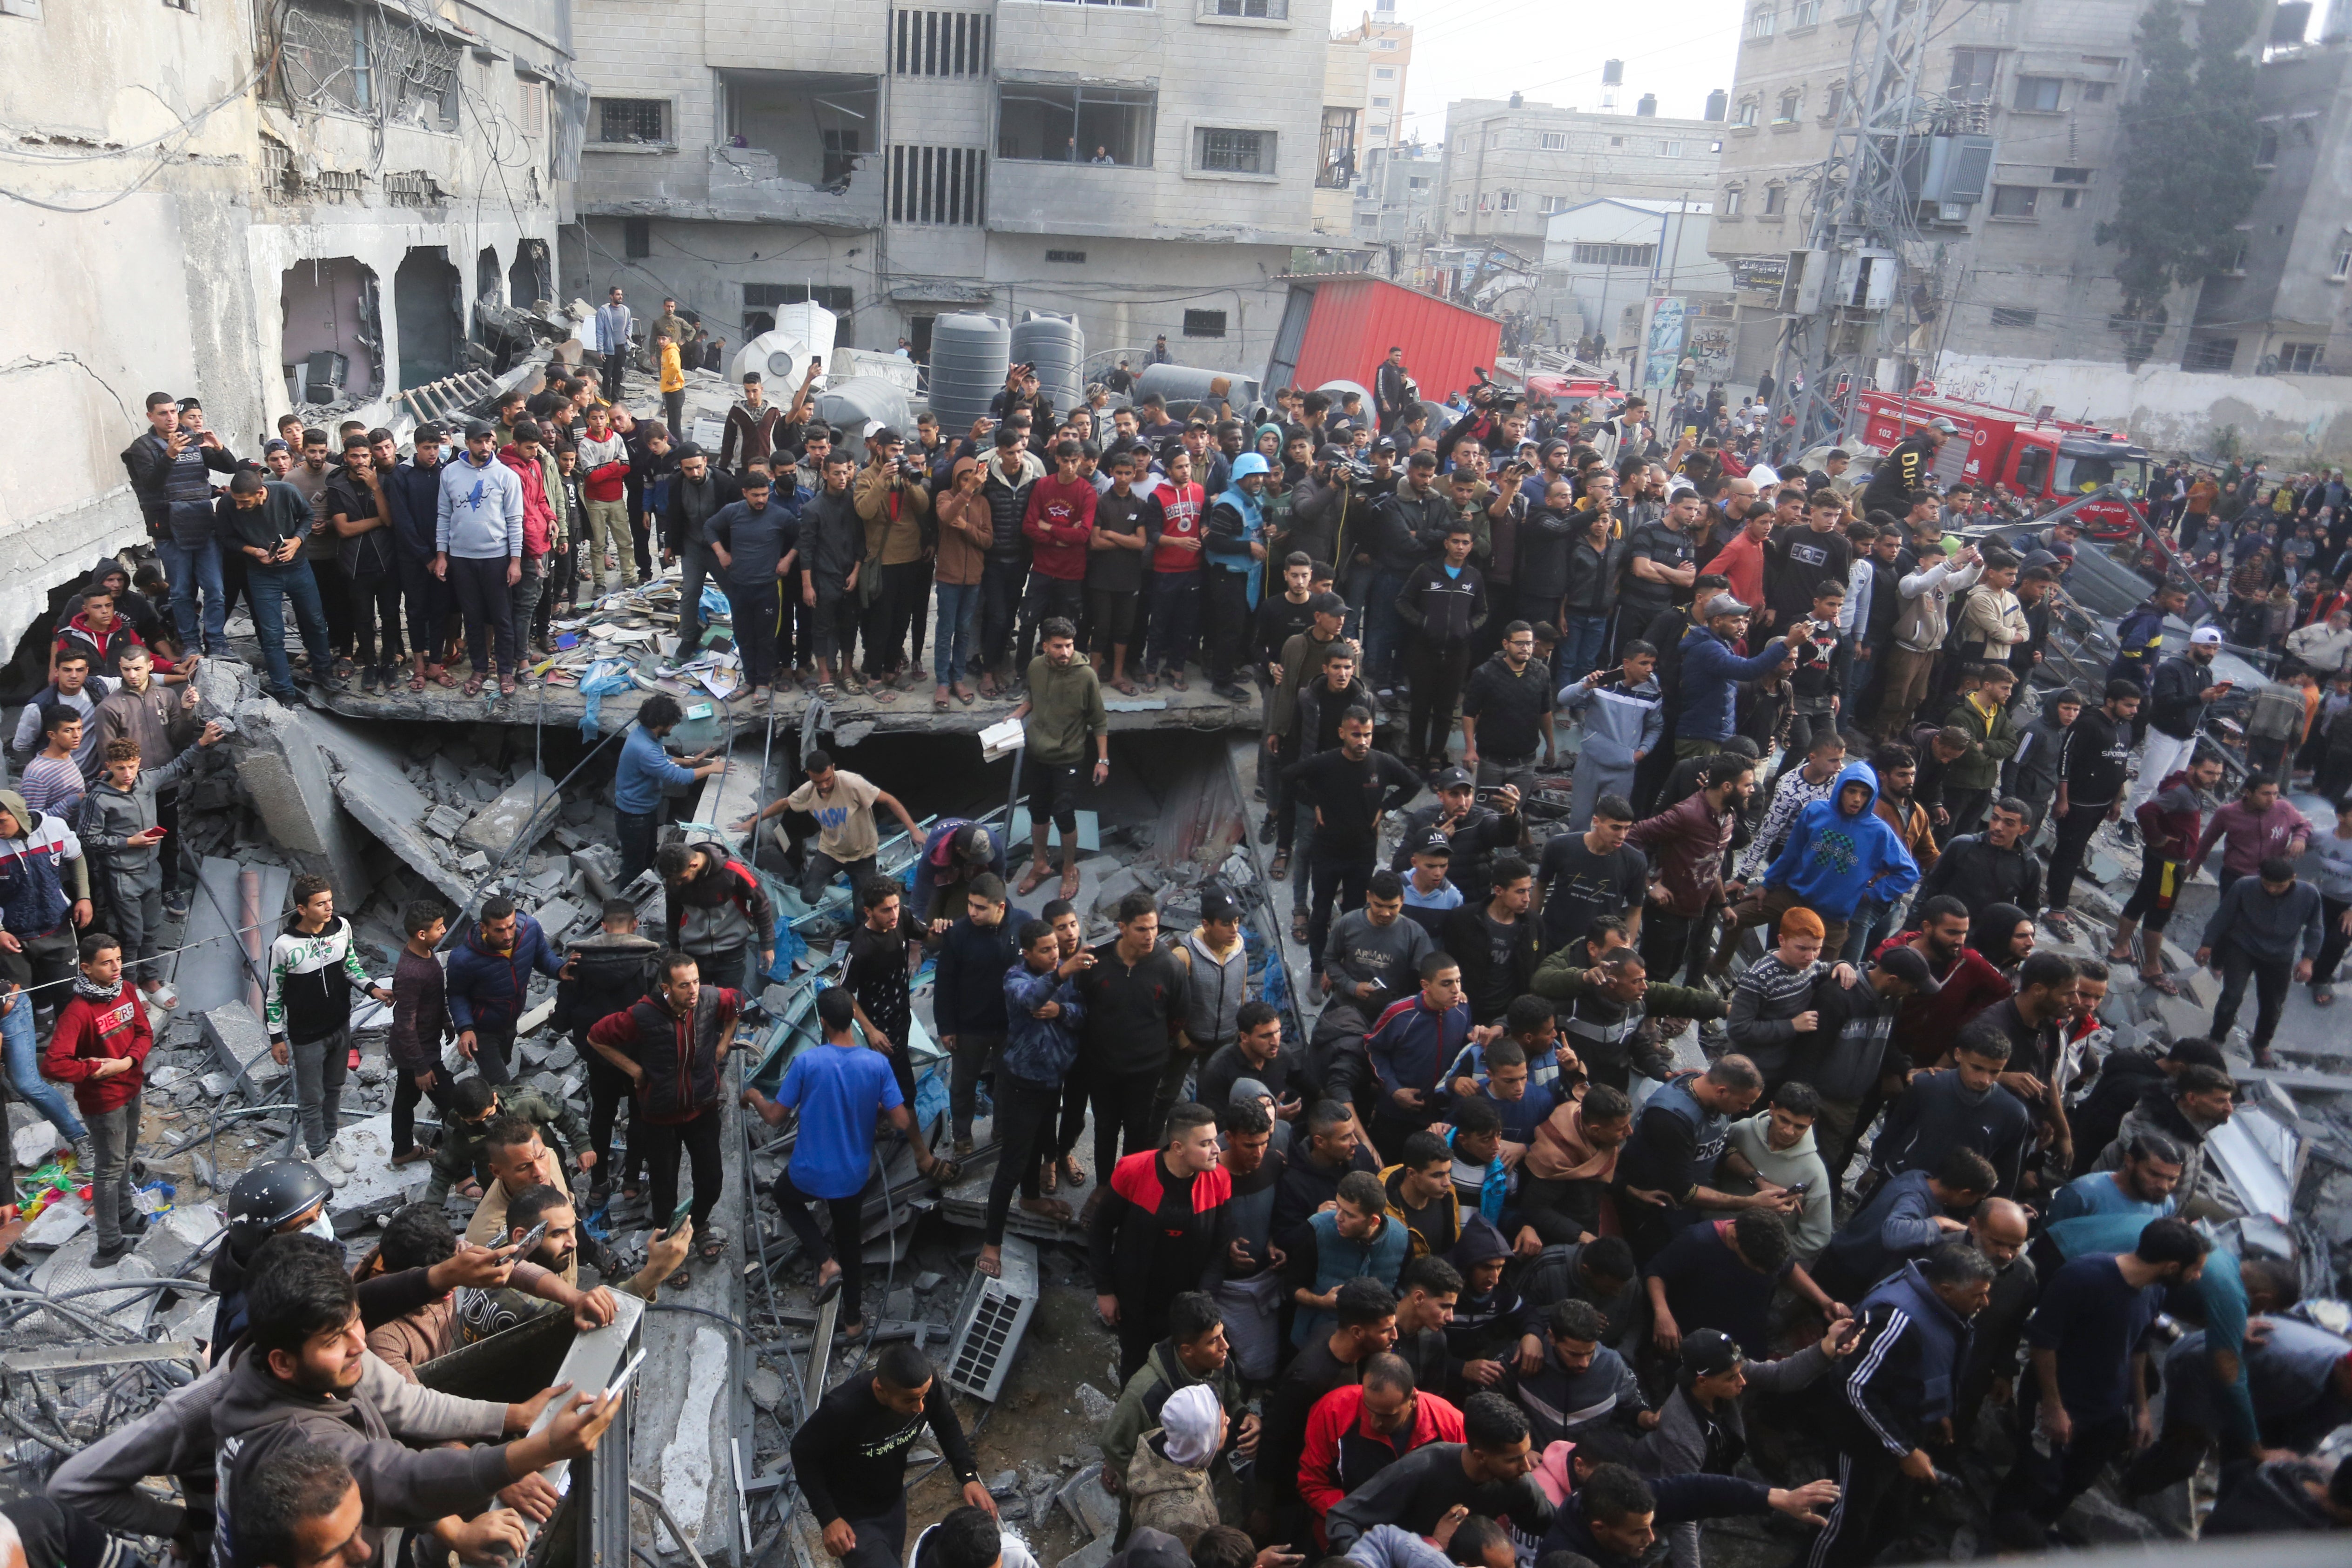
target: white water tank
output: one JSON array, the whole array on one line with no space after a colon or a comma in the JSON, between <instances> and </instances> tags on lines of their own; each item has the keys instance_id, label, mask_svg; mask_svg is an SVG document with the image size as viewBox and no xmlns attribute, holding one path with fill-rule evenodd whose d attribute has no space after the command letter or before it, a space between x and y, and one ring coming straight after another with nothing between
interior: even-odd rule
<instances>
[{"instance_id":1,"label":"white water tank","mask_svg":"<svg viewBox=\"0 0 2352 1568\"><path fill-rule=\"evenodd\" d=\"M977 418L988 413L992 398L1003 389L1011 360L1012 329L1002 319L973 312L957 312L938 317L933 322L929 363L929 405L942 430L960 439Z\"/></svg>"},{"instance_id":2,"label":"white water tank","mask_svg":"<svg viewBox=\"0 0 2352 1568\"><path fill-rule=\"evenodd\" d=\"M892 383L877 376L847 377L827 385L814 399L818 416L844 432L846 447L864 462L863 438L872 428L887 425L911 442L914 431L910 405L904 391Z\"/></svg>"}]
</instances>

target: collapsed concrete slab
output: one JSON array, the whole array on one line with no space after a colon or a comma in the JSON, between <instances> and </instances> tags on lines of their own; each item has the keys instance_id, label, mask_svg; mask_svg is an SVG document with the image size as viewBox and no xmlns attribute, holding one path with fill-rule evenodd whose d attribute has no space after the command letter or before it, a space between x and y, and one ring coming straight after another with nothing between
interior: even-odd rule
<instances>
[{"instance_id":1,"label":"collapsed concrete slab","mask_svg":"<svg viewBox=\"0 0 2352 1568\"><path fill-rule=\"evenodd\" d=\"M200 862L181 953L176 956L173 980L180 994L182 1015L200 1015L236 1000L255 1006L261 993L261 970L252 955L267 952L269 930L285 910L292 874L284 868L266 865L247 867L228 858L210 857ZM254 920L265 923L262 931L244 934L246 902L242 879L248 870L256 877L253 903Z\"/></svg>"},{"instance_id":2,"label":"collapsed concrete slab","mask_svg":"<svg viewBox=\"0 0 2352 1568\"><path fill-rule=\"evenodd\" d=\"M484 853L495 859L528 847L554 826L562 803L552 780L534 771L523 776L473 816L455 836L459 846Z\"/></svg>"},{"instance_id":3,"label":"collapsed concrete slab","mask_svg":"<svg viewBox=\"0 0 2352 1568\"><path fill-rule=\"evenodd\" d=\"M222 1072L254 1094L281 1080L289 1070L271 1058L267 1027L241 1000L208 1010L201 1017L205 1044L215 1056Z\"/></svg>"}]
</instances>

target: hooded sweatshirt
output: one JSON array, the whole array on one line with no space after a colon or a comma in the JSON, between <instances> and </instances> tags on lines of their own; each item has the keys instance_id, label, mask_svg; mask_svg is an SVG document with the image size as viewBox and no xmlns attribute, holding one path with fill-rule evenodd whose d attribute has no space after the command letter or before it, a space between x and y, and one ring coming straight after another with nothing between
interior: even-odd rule
<instances>
[{"instance_id":1,"label":"hooded sweatshirt","mask_svg":"<svg viewBox=\"0 0 2352 1568\"><path fill-rule=\"evenodd\" d=\"M252 1479L282 1456L303 1445L325 1446L346 1460L361 1490L366 1521L362 1535L377 1552L387 1527L420 1527L453 1513L470 1518L487 1509L495 1492L511 1482L505 1448L495 1445L415 1449L394 1438L382 1411L357 1388L350 1395L324 1396L306 1394L269 1373L266 1358L247 1347L232 1362L227 1388L211 1414L216 1449L215 1522L211 1568L244 1568L249 1559L237 1544L231 1500L249 1492Z\"/></svg>"},{"instance_id":2,"label":"hooded sweatshirt","mask_svg":"<svg viewBox=\"0 0 2352 1568\"><path fill-rule=\"evenodd\" d=\"M1801 812L1783 848L1765 875L1768 887L1786 887L1807 907L1831 920L1847 921L1865 896L1888 906L1897 901L1919 881L1918 868L1895 829L1874 812L1878 778L1869 764L1854 761L1840 772L1835 791ZM1858 813L1847 814L1843 804L1847 784L1864 784L1870 792Z\"/></svg>"},{"instance_id":3,"label":"hooded sweatshirt","mask_svg":"<svg viewBox=\"0 0 2352 1568\"><path fill-rule=\"evenodd\" d=\"M135 898L161 888L161 859L157 845L138 846L127 842L156 826L156 796L184 777L199 753L192 749L155 767L142 767L129 791L117 788L109 775L101 773L79 803L75 828L96 870L102 889L110 899Z\"/></svg>"},{"instance_id":4,"label":"hooded sweatshirt","mask_svg":"<svg viewBox=\"0 0 2352 1568\"><path fill-rule=\"evenodd\" d=\"M526 456L511 442L499 451L499 460L516 475L522 497L522 533L525 555L535 559L548 552L556 530L555 513L549 498L545 469L540 456Z\"/></svg>"},{"instance_id":5,"label":"hooded sweatshirt","mask_svg":"<svg viewBox=\"0 0 2352 1568\"><path fill-rule=\"evenodd\" d=\"M1809 1263L1833 1234L1832 1188L1819 1152L1814 1127L1809 1124L1793 1145L1784 1150L1769 1146L1769 1111L1762 1111L1731 1124L1727 1146L1745 1156L1763 1180L1782 1187L1809 1183L1800 1212L1790 1231L1800 1263ZM1735 1192L1752 1189L1753 1184L1720 1172L1724 1190Z\"/></svg>"}]
</instances>

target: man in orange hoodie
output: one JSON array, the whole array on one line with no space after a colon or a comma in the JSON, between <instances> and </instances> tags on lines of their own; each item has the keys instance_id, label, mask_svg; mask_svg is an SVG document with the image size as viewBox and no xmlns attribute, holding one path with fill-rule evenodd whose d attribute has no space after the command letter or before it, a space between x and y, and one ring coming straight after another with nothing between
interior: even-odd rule
<instances>
[{"instance_id":1,"label":"man in orange hoodie","mask_svg":"<svg viewBox=\"0 0 2352 1568\"><path fill-rule=\"evenodd\" d=\"M94 932L81 938L72 997L61 1009L41 1064L44 1077L72 1084L78 1106L89 1129L96 1165L90 1203L99 1245L90 1267L105 1268L118 1262L147 1224L133 1202L128 1173L139 1134L144 1061L154 1042L152 1028L136 987L124 985L121 947L116 937Z\"/></svg>"}]
</instances>

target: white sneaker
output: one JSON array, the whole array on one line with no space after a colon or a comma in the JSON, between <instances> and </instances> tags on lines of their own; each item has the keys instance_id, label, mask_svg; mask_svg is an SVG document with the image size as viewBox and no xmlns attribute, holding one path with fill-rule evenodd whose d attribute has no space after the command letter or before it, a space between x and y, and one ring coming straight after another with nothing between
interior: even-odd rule
<instances>
[{"instance_id":1,"label":"white sneaker","mask_svg":"<svg viewBox=\"0 0 2352 1568\"><path fill-rule=\"evenodd\" d=\"M322 1173L331 1188L339 1188L345 1184L349 1179L348 1171L332 1162L329 1162Z\"/></svg>"},{"instance_id":2,"label":"white sneaker","mask_svg":"<svg viewBox=\"0 0 2352 1568\"><path fill-rule=\"evenodd\" d=\"M355 1170L357 1163L355 1155L342 1146L338 1144L331 1147L329 1156L336 1168L347 1173Z\"/></svg>"}]
</instances>

